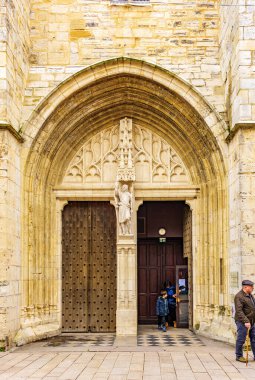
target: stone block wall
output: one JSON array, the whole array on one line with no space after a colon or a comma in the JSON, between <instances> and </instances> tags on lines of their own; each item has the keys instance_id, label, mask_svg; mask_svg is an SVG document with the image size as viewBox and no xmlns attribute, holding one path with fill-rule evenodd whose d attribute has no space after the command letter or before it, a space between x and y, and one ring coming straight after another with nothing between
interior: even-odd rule
<instances>
[{"instance_id":1,"label":"stone block wall","mask_svg":"<svg viewBox=\"0 0 255 380\"><path fill-rule=\"evenodd\" d=\"M255 88L255 65L254 57L255 47L255 4L249 1L242 1L226 0L221 3L220 56L223 78L225 85L225 96L229 125L231 132L229 140L229 208L230 212L229 241L230 286L232 298L239 288L242 279L247 278L255 279L255 274L253 270L254 260L254 233L251 221L255 219L254 188L255 165L254 146L255 136L254 132L255 122L254 118Z\"/></svg>"},{"instance_id":2,"label":"stone block wall","mask_svg":"<svg viewBox=\"0 0 255 380\"><path fill-rule=\"evenodd\" d=\"M255 4L252 2L245 2L252 5L243 5L239 7L239 33L240 37L237 48L239 56L239 66L236 68L240 78L239 87L236 92L237 94L238 100L233 99L233 124L236 122L255 122L255 49ZM239 107L239 113L238 110L238 105Z\"/></svg>"},{"instance_id":3,"label":"stone block wall","mask_svg":"<svg viewBox=\"0 0 255 380\"><path fill-rule=\"evenodd\" d=\"M29 69L30 39L30 0L2 0L0 10L0 70L0 121L9 123L17 130L19 130L22 111L22 106L27 77Z\"/></svg>"},{"instance_id":4,"label":"stone block wall","mask_svg":"<svg viewBox=\"0 0 255 380\"><path fill-rule=\"evenodd\" d=\"M230 128L234 128L235 124L242 122L255 122L255 77L254 73L255 69L255 5L250 2L231 0L225 0L221 3L220 55L223 78L225 85L225 99L228 111L228 119L230 123Z\"/></svg>"},{"instance_id":5,"label":"stone block wall","mask_svg":"<svg viewBox=\"0 0 255 380\"><path fill-rule=\"evenodd\" d=\"M20 145L21 139L15 131L19 131L22 112L22 106L29 67L30 31L29 25L30 19L30 0L2 0L0 10L0 255L1 259L0 276L0 346L11 345L15 334L20 327L21 263L20 232L21 226L20 215L21 185L20 162Z\"/></svg>"},{"instance_id":6,"label":"stone block wall","mask_svg":"<svg viewBox=\"0 0 255 380\"><path fill-rule=\"evenodd\" d=\"M255 216L255 196L254 192L255 180L255 132L251 125L251 128L239 129L230 144L229 160L230 162L229 188L230 222L230 245L229 250L230 272L230 284L231 294L234 295L240 286L241 279L248 279L255 280L255 274L254 270L255 260L254 240L255 236L254 222Z\"/></svg>"},{"instance_id":7,"label":"stone block wall","mask_svg":"<svg viewBox=\"0 0 255 380\"><path fill-rule=\"evenodd\" d=\"M218 52L219 14L218 0L203 1L199 0L195 4L187 0L166 1L162 0L151 0L150 6L114 6L110 4L110 0L56 0L51 2L32 0L31 27L32 50L31 55L31 64L25 97L23 119L23 123L38 103L53 89L66 78L85 67L104 60L121 56L126 56L151 62L170 70L196 87L219 112L225 112L224 92Z\"/></svg>"},{"instance_id":8,"label":"stone block wall","mask_svg":"<svg viewBox=\"0 0 255 380\"><path fill-rule=\"evenodd\" d=\"M18 131L23 127L34 109L47 95L67 78L86 67L104 60L122 56L132 57L159 65L189 82L228 121L232 133L229 142L228 160L230 221L225 228L230 230L229 258L231 295L237 292L242 278L249 277L255 280L253 269L255 255L253 245L255 234L253 226L255 215L254 183L255 179L254 135L255 115L255 10L252 0L195 0L152 0L148 6L113 6L108 0L2 0L0 8L0 213L0 251L3 264L0 269L0 341L9 336L11 340L19 326L20 304L20 213L21 183L19 156L20 144L9 127L9 123Z\"/></svg>"},{"instance_id":9,"label":"stone block wall","mask_svg":"<svg viewBox=\"0 0 255 380\"><path fill-rule=\"evenodd\" d=\"M21 290L20 286L21 282L21 268L20 231L21 227L20 210L20 184L21 180L20 169L20 144L12 134L7 130L0 130L0 237L0 255L1 259L0 274L0 345L9 345L20 326L20 300Z\"/></svg>"}]
</instances>

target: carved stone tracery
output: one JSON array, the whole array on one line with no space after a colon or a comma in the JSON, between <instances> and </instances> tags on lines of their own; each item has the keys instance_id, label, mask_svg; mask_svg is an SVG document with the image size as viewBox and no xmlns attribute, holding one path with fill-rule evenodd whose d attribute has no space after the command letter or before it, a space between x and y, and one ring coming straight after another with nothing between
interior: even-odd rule
<instances>
[{"instance_id":1,"label":"carved stone tracery","mask_svg":"<svg viewBox=\"0 0 255 380\"><path fill-rule=\"evenodd\" d=\"M135 129L135 140L134 144L135 148L135 156L134 160L136 171L137 181L140 182L187 183L189 182L187 171L181 159L169 144L162 138L151 131L137 126Z\"/></svg>"},{"instance_id":2,"label":"carved stone tracery","mask_svg":"<svg viewBox=\"0 0 255 380\"><path fill-rule=\"evenodd\" d=\"M74 157L68 168L63 183L93 183L114 182L116 177L119 140L119 134L118 127L113 127L98 133L87 142L83 146Z\"/></svg>"},{"instance_id":3,"label":"carved stone tracery","mask_svg":"<svg viewBox=\"0 0 255 380\"><path fill-rule=\"evenodd\" d=\"M190 182L187 170L179 156L166 140L161 137L150 130L136 125L132 129L132 120L125 118L120 121L120 126L114 126L98 133L85 143L72 160L66 172L63 182L64 184L71 183L114 183L116 180L126 182L135 181L139 183L159 183L186 184Z\"/></svg>"}]
</instances>

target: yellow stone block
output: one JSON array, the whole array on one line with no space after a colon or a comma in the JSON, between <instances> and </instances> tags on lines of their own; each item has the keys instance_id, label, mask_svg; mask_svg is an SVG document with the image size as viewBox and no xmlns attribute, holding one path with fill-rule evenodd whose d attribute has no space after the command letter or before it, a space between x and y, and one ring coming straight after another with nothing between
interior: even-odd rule
<instances>
[{"instance_id":1,"label":"yellow stone block","mask_svg":"<svg viewBox=\"0 0 255 380\"><path fill-rule=\"evenodd\" d=\"M88 38L93 36L91 32L88 30L76 29L78 30L71 30L70 33L70 40L75 40L81 38Z\"/></svg>"}]
</instances>

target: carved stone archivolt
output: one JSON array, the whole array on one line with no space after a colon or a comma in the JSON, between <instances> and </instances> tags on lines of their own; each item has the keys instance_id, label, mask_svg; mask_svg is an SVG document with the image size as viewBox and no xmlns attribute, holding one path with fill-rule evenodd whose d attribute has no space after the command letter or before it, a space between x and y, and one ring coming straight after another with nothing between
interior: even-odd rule
<instances>
[{"instance_id":1,"label":"carved stone archivolt","mask_svg":"<svg viewBox=\"0 0 255 380\"><path fill-rule=\"evenodd\" d=\"M136 125L132 127L132 120L125 118L120 121L120 126L115 126L97 134L84 144L72 160L68 168L64 177L63 183L115 183L115 181L130 182L135 181L139 183L157 183L189 184L190 180L187 169L179 156L166 140L152 131Z\"/></svg>"}]
</instances>

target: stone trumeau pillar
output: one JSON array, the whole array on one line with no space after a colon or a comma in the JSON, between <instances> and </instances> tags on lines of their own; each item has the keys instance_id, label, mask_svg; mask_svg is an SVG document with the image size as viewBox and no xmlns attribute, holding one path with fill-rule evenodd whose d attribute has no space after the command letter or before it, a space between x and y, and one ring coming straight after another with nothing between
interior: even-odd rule
<instances>
[{"instance_id":1,"label":"stone trumeau pillar","mask_svg":"<svg viewBox=\"0 0 255 380\"><path fill-rule=\"evenodd\" d=\"M116 327L117 335L137 335L137 290L136 243L136 216L134 210L134 188L133 184L135 180L135 169L133 164L132 119L125 118L120 121L119 159L115 189L115 202L117 221L117 304Z\"/></svg>"}]
</instances>

